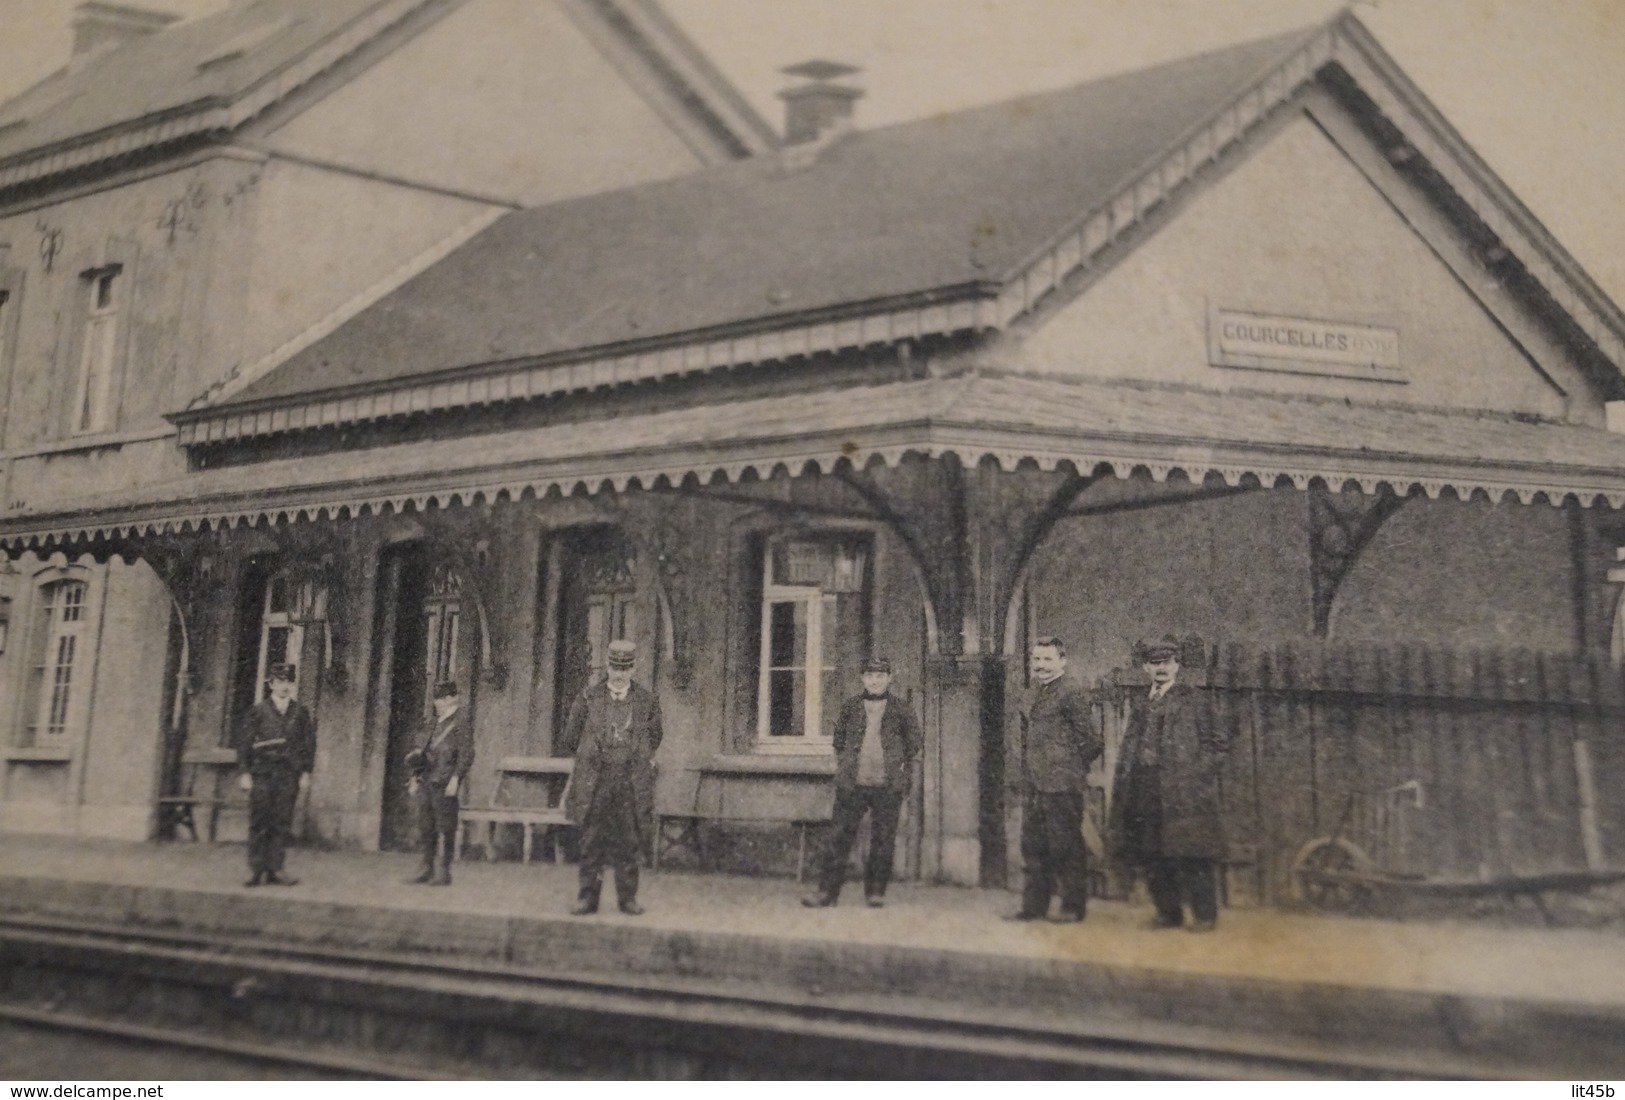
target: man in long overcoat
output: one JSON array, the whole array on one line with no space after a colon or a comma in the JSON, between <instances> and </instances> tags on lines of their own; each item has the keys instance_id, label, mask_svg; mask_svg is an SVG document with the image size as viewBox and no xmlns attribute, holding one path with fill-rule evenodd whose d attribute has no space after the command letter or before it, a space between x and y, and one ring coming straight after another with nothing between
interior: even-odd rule
<instances>
[{"instance_id":1,"label":"man in long overcoat","mask_svg":"<svg viewBox=\"0 0 1625 1100\"><path fill-rule=\"evenodd\" d=\"M608 644L605 679L588 687L572 706L565 736L578 745L566 803L567 817L580 828L579 896L572 915L585 915L598 911L604 866L613 867L619 910L634 917L645 911L637 901L641 857L652 843L655 772L653 757L664 735L658 698L652 692L631 680L637 659L634 643L619 639Z\"/></svg>"},{"instance_id":2,"label":"man in long overcoat","mask_svg":"<svg viewBox=\"0 0 1625 1100\"><path fill-rule=\"evenodd\" d=\"M445 680L433 688L432 699L436 720L425 728L414 750L408 754L407 763L412 776L409 787L423 859L420 873L409 883L447 886L451 884L450 865L456 849L462 793L466 787L474 756L474 738L461 704L458 684Z\"/></svg>"},{"instance_id":3,"label":"man in long overcoat","mask_svg":"<svg viewBox=\"0 0 1625 1100\"><path fill-rule=\"evenodd\" d=\"M291 832L299 793L307 786L315 758L316 724L307 708L293 697L296 673L292 665L274 664L268 671L268 695L245 713L237 731L237 756L241 777L238 784L249 793L249 832L247 852L251 877L243 885L294 885L298 880L282 875L286 848Z\"/></svg>"},{"instance_id":4,"label":"man in long overcoat","mask_svg":"<svg viewBox=\"0 0 1625 1100\"><path fill-rule=\"evenodd\" d=\"M922 740L918 724L905 702L889 692L892 669L885 658L874 658L865 663L861 675L863 692L845 701L833 730L833 749L836 759L835 794L829 842L825 852L817 891L802 900L807 907L835 906L844 881L847 861L863 814L870 813L871 836L864 877L866 905L881 908L892 871L896 833L902 804L911 784L911 762L921 753Z\"/></svg>"},{"instance_id":5,"label":"man in long overcoat","mask_svg":"<svg viewBox=\"0 0 1625 1100\"><path fill-rule=\"evenodd\" d=\"M1060 893L1059 923L1083 921L1087 903L1087 853L1081 831L1088 769L1102 752L1103 741L1094 723L1087 695L1066 674L1066 649L1059 637L1040 637L1031 646L1030 663L1034 682L1021 706L1021 786L1023 814L1020 848L1024 864L1024 887L1021 908L1008 919L1030 921L1046 918L1052 895Z\"/></svg>"},{"instance_id":6,"label":"man in long overcoat","mask_svg":"<svg viewBox=\"0 0 1625 1100\"><path fill-rule=\"evenodd\" d=\"M1181 643L1167 635L1159 641L1140 643L1135 650L1152 682L1146 695L1132 700L1114 778L1109 830L1114 850L1125 863L1143 873L1156 910L1152 929L1174 929L1184 924L1184 908L1189 905L1192 931L1212 931L1217 920L1217 874L1224 851L1218 778L1227 746L1201 693L1179 682Z\"/></svg>"}]
</instances>

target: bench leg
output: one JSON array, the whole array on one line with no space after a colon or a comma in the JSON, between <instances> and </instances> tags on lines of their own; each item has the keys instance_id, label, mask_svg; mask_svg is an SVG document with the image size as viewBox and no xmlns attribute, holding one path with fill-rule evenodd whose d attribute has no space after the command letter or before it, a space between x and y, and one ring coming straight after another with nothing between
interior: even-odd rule
<instances>
[{"instance_id":1,"label":"bench leg","mask_svg":"<svg viewBox=\"0 0 1625 1100\"><path fill-rule=\"evenodd\" d=\"M532 858L534 827L528 823L521 822L520 826L522 833L522 863L529 864Z\"/></svg>"},{"instance_id":2,"label":"bench leg","mask_svg":"<svg viewBox=\"0 0 1625 1100\"><path fill-rule=\"evenodd\" d=\"M803 880L806 846L806 837L807 825L803 822L797 823L798 833L798 852L796 880L799 885Z\"/></svg>"}]
</instances>

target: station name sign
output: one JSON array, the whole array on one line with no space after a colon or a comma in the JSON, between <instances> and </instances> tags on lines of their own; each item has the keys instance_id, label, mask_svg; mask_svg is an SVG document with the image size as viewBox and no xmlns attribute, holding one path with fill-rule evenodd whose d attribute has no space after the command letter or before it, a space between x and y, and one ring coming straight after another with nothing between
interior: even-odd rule
<instances>
[{"instance_id":1,"label":"station name sign","mask_svg":"<svg viewBox=\"0 0 1625 1100\"><path fill-rule=\"evenodd\" d=\"M1250 312L1213 307L1209 312L1208 342L1211 364L1218 366L1316 374L1400 382L1406 381L1401 365L1399 333L1395 329L1359 324Z\"/></svg>"}]
</instances>

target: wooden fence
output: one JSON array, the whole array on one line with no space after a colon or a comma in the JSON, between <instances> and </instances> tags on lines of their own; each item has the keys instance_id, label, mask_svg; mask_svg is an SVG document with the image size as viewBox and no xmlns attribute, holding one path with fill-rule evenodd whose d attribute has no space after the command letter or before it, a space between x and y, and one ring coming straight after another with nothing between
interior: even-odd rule
<instances>
[{"instance_id":1,"label":"wooden fence","mask_svg":"<svg viewBox=\"0 0 1625 1100\"><path fill-rule=\"evenodd\" d=\"M1417 647L1252 646L1223 644L1206 647L1204 660L1185 667L1192 683L1209 694L1217 722L1231 740L1223 780L1227 840L1233 852L1253 855L1262 902L1287 899L1293 858L1307 841L1338 832L1362 847L1382 869L1440 879L1486 879L1506 875L1625 866L1625 679L1607 661L1514 651L1458 651ZM1130 698L1146 690L1143 674L1132 669L1099 686L1097 703L1108 746L1104 775L1108 785Z\"/></svg>"}]
</instances>

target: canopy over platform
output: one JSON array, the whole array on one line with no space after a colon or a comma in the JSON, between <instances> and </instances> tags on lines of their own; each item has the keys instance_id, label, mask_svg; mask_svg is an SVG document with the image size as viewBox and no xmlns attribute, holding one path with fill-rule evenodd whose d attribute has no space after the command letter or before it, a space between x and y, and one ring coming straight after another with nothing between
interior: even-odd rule
<instances>
[{"instance_id":1,"label":"canopy over platform","mask_svg":"<svg viewBox=\"0 0 1625 1100\"><path fill-rule=\"evenodd\" d=\"M788 473L882 460L895 466L905 455L954 456L969 466L991 457L1008 470L1027 460L1047 469L1065 462L1085 472L1108 466L1120 479L1142 472L1160 482L1178 471L1194 483L1216 477L1228 484L1359 486L1366 493L1485 495L1490 499L1625 506L1625 438L1601 429L1506 416L1116 382L1055 380L985 373L753 399L617 418L556 424L486 435L215 468L114 496L88 497L0 517L0 543L11 552L217 526L343 516L489 500L667 485Z\"/></svg>"}]
</instances>

